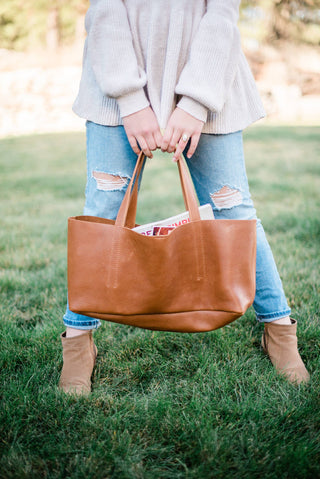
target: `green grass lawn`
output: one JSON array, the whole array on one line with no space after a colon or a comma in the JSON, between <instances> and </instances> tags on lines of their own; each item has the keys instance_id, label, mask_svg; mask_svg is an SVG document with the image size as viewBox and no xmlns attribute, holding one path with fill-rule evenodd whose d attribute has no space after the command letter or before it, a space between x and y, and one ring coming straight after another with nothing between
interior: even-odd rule
<instances>
[{"instance_id":1,"label":"green grass lawn","mask_svg":"<svg viewBox=\"0 0 320 479\"><path fill-rule=\"evenodd\" d=\"M242 318L221 330L193 335L147 331L105 322L95 336L99 352L91 397L78 399L67 397L56 388L63 360L59 336L63 329L61 320L66 304L66 255L67 217L81 213L84 199L85 173L85 139L83 134L57 134L4 139L0 141L0 193L1 197L0 238L1 349L0 478L87 478L92 479L121 478L237 478L320 478L319 282L320 250L320 127L270 127L260 126L249 129L245 134L247 168L251 192L275 256L293 316L298 319L300 352L312 376L309 386L294 387L277 375L259 347L262 326L256 322L252 308ZM144 222L178 213L183 207L176 169L169 156L159 156L147 165L141 192L138 222Z\"/></svg>"}]
</instances>

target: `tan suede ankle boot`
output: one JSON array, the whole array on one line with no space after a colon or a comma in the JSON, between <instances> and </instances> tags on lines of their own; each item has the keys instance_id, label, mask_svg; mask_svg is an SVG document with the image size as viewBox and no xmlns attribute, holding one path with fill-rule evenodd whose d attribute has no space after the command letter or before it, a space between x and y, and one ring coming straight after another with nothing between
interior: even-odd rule
<instances>
[{"instance_id":1,"label":"tan suede ankle boot","mask_svg":"<svg viewBox=\"0 0 320 479\"><path fill-rule=\"evenodd\" d=\"M63 350L63 366L59 384L59 387L67 393L81 395L90 393L91 389L91 378L97 354L97 349L93 341L91 329L78 336L67 338L65 332L61 334L61 338Z\"/></svg>"},{"instance_id":2,"label":"tan suede ankle boot","mask_svg":"<svg viewBox=\"0 0 320 479\"><path fill-rule=\"evenodd\" d=\"M265 323L261 344L264 351L269 357L276 370L284 375L288 380L290 382L298 384L308 382L310 378L308 371L306 369L298 351L297 344L297 338L296 334L297 326L297 321L291 318L291 325L274 324L273 322Z\"/></svg>"}]
</instances>

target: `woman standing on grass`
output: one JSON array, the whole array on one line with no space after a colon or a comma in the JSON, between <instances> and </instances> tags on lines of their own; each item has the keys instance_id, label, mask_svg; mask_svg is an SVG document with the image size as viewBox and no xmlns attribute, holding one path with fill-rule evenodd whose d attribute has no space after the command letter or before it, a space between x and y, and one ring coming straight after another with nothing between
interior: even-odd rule
<instances>
[{"instance_id":1,"label":"woman standing on grass","mask_svg":"<svg viewBox=\"0 0 320 479\"><path fill-rule=\"evenodd\" d=\"M115 219L137 159L140 148L149 158L156 149L172 153L175 160L184 150L200 204L211 203L216 219L257 219L249 191L243 154L242 129L264 116L264 111L252 74L242 51L237 25L240 0L92 0L86 16L87 38L85 44L82 75L79 92L73 107L76 114L87 120L87 182L84 214ZM308 382L309 376L297 349L296 321L292 319L275 263L260 220L257 220L256 296L253 304L257 320L264 323L262 345L277 370L282 372L290 382ZM86 393L91 390L91 378L97 351L92 339L92 330L100 326L99 320L73 313L68 308L63 320L67 330L62 335L64 365L59 385L65 392Z\"/></svg>"}]
</instances>

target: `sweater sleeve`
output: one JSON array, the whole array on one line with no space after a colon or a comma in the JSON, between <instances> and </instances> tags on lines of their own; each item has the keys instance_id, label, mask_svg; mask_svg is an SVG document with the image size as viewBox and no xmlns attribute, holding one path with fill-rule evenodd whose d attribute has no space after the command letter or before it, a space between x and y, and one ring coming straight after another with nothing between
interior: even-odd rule
<instances>
[{"instance_id":1,"label":"sweater sleeve","mask_svg":"<svg viewBox=\"0 0 320 479\"><path fill-rule=\"evenodd\" d=\"M179 107L202 121L206 121L208 110L215 112L221 111L227 98L228 92L235 78L241 51L241 44L240 35L237 25L239 10L240 0L207 0L207 10L200 23L199 28L192 42L188 60L183 69L175 89L176 93L183 96L178 104Z\"/></svg>"},{"instance_id":2,"label":"sweater sleeve","mask_svg":"<svg viewBox=\"0 0 320 479\"><path fill-rule=\"evenodd\" d=\"M86 20L86 26L88 34L88 55L98 85L103 94L116 99L119 105L121 117L123 117L147 107L149 103L143 88L146 83L146 73L139 67L135 53L129 24L126 9L122 0L91 0Z\"/></svg>"}]
</instances>

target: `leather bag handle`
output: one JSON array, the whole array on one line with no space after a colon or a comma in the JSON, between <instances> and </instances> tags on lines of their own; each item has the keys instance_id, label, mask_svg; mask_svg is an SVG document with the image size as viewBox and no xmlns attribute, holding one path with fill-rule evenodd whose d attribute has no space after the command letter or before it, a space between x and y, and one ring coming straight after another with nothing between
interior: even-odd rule
<instances>
[{"instance_id":1,"label":"leather bag handle","mask_svg":"<svg viewBox=\"0 0 320 479\"><path fill-rule=\"evenodd\" d=\"M122 202L114 225L124 227L133 228L135 224L138 194L138 186L139 180L143 166L146 160L146 158L143 152L141 152L138 157L133 173ZM182 156L177 160L181 186L185 204L186 210L189 211L190 221L197 221L201 220L196 197L191 178L183 156Z\"/></svg>"},{"instance_id":2,"label":"leather bag handle","mask_svg":"<svg viewBox=\"0 0 320 479\"><path fill-rule=\"evenodd\" d=\"M135 227L136 210L137 206L138 188L139 179L141 171L146 159L144 153L140 152L130 181L128 186L124 197L119 209L117 217L115 223L116 226L125 226L131 228ZM134 184L134 188L132 192L132 190Z\"/></svg>"},{"instance_id":3,"label":"leather bag handle","mask_svg":"<svg viewBox=\"0 0 320 479\"><path fill-rule=\"evenodd\" d=\"M131 198L128 212L127 216L126 225L127 227L132 228L135 226L135 221L136 217L138 193L139 181L135 181L134 184L131 195ZM186 210L187 210L187 203L184 190L182 190L183 194L183 197ZM181 180L180 169L179 167L180 182L181 184Z\"/></svg>"},{"instance_id":4,"label":"leather bag handle","mask_svg":"<svg viewBox=\"0 0 320 479\"><path fill-rule=\"evenodd\" d=\"M140 176L134 181L134 185L132 190L131 197L129 205L127 217L126 221L125 226L129 228L134 228L135 224L137 208L138 194L139 180L145 161L143 161L140 165L136 173Z\"/></svg>"}]
</instances>

